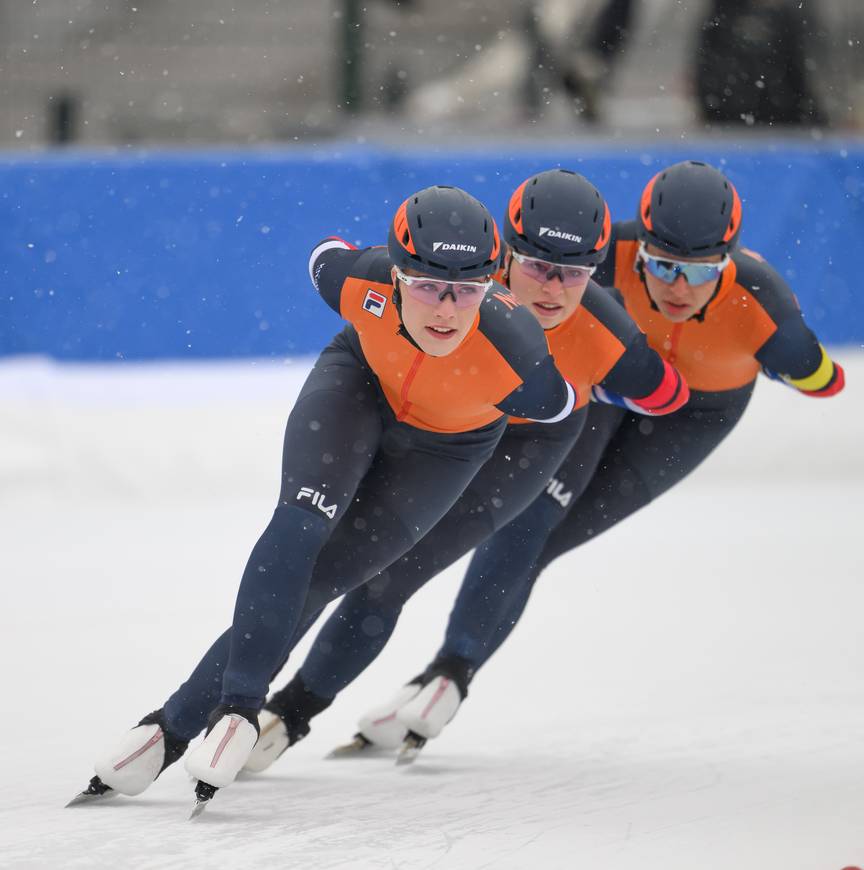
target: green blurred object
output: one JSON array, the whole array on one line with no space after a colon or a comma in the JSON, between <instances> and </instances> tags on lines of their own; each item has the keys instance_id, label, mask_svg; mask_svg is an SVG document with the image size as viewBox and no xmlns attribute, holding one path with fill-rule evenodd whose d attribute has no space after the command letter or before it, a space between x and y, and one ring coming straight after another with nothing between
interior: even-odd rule
<instances>
[{"instance_id":1,"label":"green blurred object","mask_svg":"<svg viewBox=\"0 0 864 870\"><path fill-rule=\"evenodd\" d=\"M361 64L363 37L362 9L360 0L344 0L341 20L342 24L341 105L347 113L356 114L362 109Z\"/></svg>"}]
</instances>

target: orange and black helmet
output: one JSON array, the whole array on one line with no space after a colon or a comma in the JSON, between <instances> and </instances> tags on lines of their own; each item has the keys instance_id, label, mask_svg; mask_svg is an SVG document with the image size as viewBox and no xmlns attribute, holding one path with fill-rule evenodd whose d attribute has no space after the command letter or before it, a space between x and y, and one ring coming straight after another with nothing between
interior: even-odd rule
<instances>
[{"instance_id":1,"label":"orange and black helmet","mask_svg":"<svg viewBox=\"0 0 864 870\"><path fill-rule=\"evenodd\" d=\"M452 280L475 278L490 275L498 269L501 256L501 245L495 221L482 203L460 188L445 186L434 186L422 190L405 200L395 214L388 236L388 254L393 263L401 269L411 269L426 275Z\"/></svg>"},{"instance_id":2,"label":"orange and black helmet","mask_svg":"<svg viewBox=\"0 0 864 870\"><path fill-rule=\"evenodd\" d=\"M603 262L608 251L611 232L611 216L606 202L594 185L578 173L562 169L551 169L532 176L517 187L510 199L504 220L504 242L519 253L558 264L596 266Z\"/></svg>"},{"instance_id":3,"label":"orange and black helmet","mask_svg":"<svg viewBox=\"0 0 864 870\"><path fill-rule=\"evenodd\" d=\"M660 172L651 179L643 191L638 211L639 239L655 246L671 255L696 258L728 253L737 245L740 229L742 212L741 201L732 183L718 170L702 162L686 161L674 165Z\"/></svg>"}]
</instances>

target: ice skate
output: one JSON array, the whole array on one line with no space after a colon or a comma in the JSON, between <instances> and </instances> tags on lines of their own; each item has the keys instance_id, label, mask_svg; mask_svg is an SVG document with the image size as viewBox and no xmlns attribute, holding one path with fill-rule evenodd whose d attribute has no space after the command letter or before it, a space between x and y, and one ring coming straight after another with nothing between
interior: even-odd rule
<instances>
[{"instance_id":1,"label":"ice skate","mask_svg":"<svg viewBox=\"0 0 864 870\"><path fill-rule=\"evenodd\" d=\"M399 707L411 700L420 690L420 683L410 683L403 686L385 703L374 707L358 720L359 729L350 742L336 747L325 757L329 759L342 759L370 755L399 748L407 735L407 730L396 720L396 713Z\"/></svg>"},{"instance_id":2,"label":"ice skate","mask_svg":"<svg viewBox=\"0 0 864 870\"><path fill-rule=\"evenodd\" d=\"M368 755L373 753L378 747L358 732L349 742L335 747L325 756L326 759L333 760L352 758L362 755Z\"/></svg>"},{"instance_id":3,"label":"ice skate","mask_svg":"<svg viewBox=\"0 0 864 870\"><path fill-rule=\"evenodd\" d=\"M332 699L320 698L306 688L299 674L294 679L267 702L258 717L260 736L243 768L247 772L258 773L264 771L278 759L285 751L308 735L310 731L310 719L325 709L332 703Z\"/></svg>"},{"instance_id":4,"label":"ice skate","mask_svg":"<svg viewBox=\"0 0 864 870\"><path fill-rule=\"evenodd\" d=\"M218 789L202 781L197 781L195 792L196 801L189 816L190 821L196 818L202 814L215 794Z\"/></svg>"},{"instance_id":5,"label":"ice skate","mask_svg":"<svg viewBox=\"0 0 864 870\"><path fill-rule=\"evenodd\" d=\"M452 720L461 705L462 693L454 680L444 675L439 675L432 678L411 700L400 706L396 713L396 719L406 733L411 732L424 740L437 737L448 722Z\"/></svg>"},{"instance_id":6,"label":"ice skate","mask_svg":"<svg viewBox=\"0 0 864 870\"><path fill-rule=\"evenodd\" d=\"M215 794L216 790L230 785L246 762L258 738L257 711L244 708L221 706L216 708L210 718L211 725L203 742L186 756L185 765L187 772L198 781L196 788L196 803L190 818L196 817Z\"/></svg>"},{"instance_id":7,"label":"ice skate","mask_svg":"<svg viewBox=\"0 0 864 870\"><path fill-rule=\"evenodd\" d=\"M416 760L419 755L420 751L427 742L425 738L412 731L409 731L397 755L396 764L400 766L411 764Z\"/></svg>"},{"instance_id":8,"label":"ice skate","mask_svg":"<svg viewBox=\"0 0 864 870\"><path fill-rule=\"evenodd\" d=\"M117 797L120 793L106 785L97 775L91 778L87 787L65 805L66 808L97 803Z\"/></svg>"},{"instance_id":9,"label":"ice skate","mask_svg":"<svg viewBox=\"0 0 864 870\"><path fill-rule=\"evenodd\" d=\"M405 739L407 730L397 718L398 711L406 704L416 697L421 690L421 684L414 682L402 686L388 702L372 709L358 720L358 730L369 742L379 747L387 749L397 749Z\"/></svg>"},{"instance_id":10,"label":"ice skate","mask_svg":"<svg viewBox=\"0 0 864 870\"><path fill-rule=\"evenodd\" d=\"M242 769L247 772L258 773L264 771L276 761L292 744L303 737L298 737L292 741L285 722L280 716L264 708L259 715L258 720L260 735L258 740Z\"/></svg>"},{"instance_id":11,"label":"ice skate","mask_svg":"<svg viewBox=\"0 0 864 870\"><path fill-rule=\"evenodd\" d=\"M166 731L162 710L158 710L143 718L138 725L125 734L112 749L97 760L95 766L96 776L92 778L86 789L65 805L69 807L96 803L119 794L134 796L140 794L156 780L163 770L183 755L188 745L187 741Z\"/></svg>"}]
</instances>

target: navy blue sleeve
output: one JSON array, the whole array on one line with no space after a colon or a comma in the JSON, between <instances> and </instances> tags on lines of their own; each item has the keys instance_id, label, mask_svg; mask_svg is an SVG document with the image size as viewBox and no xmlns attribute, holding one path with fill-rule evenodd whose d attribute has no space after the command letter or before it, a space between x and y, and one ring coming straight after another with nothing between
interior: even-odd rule
<instances>
[{"instance_id":1,"label":"navy blue sleeve","mask_svg":"<svg viewBox=\"0 0 864 870\"><path fill-rule=\"evenodd\" d=\"M757 361L768 369L794 379L806 378L817 370L823 358L822 349L816 337L807 326L792 291L783 279L769 264L744 251L735 256L737 270L736 281L751 293L778 327L755 354Z\"/></svg>"},{"instance_id":2,"label":"navy blue sleeve","mask_svg":"<svg viewBox=\"0 0 864 870\"><path fill-rule=\"evenodd\" d=\"M654 392L661 384L666 374L666 368L662 359L648 344L644 334L639 333L634 336L617 362L600 382L600 387L630 398L643 398Z\"/></svg>"},{"instance_id":3,"label":"navy blue sleeve","mask_svg":"<svg viewBox=\"0 0 864 870\"><path fill-rule=\"evenodd\" d=\"M536 422L553 423L565 418L572 412L576 399L574 390L558 371L551 355L547 355L524 379L522 384L495 406L510 416L529 419Z\"/></svg>"},{"instance_id":4,"label":"navy blue sleeve","mask_svg":"<svg viewBox=\"0 0 864 870\"><path fill-rule=\"evenodd\" d=\"M620 299L620 293L615 288L605 289L591 282L583 297L582 305L624 348L617 360L609 369L599 383L604 388L622 396L639 398L650 395L662 383L665 373L664 361L648 344L645 336L625 309Z\"/></svg>"},{"instance_id":5,"label":"navy blue sleeve","mask_svg":"<svg viewBox=\"0 0 864 870\"><path fill-rule=\"evenodd\" d=\"M575 403L575 395L572 387L557 370L549 350L545 335L537 320L503 287L499 287L497 292L490 292L481 306L479 329L492 343L503 358L523 382L495 406L508 415L540 422L556 422L570 414Z\"/></svg>"},{"instance_id":6,"label":"navy blue sleeve","mask_svg":"<svg viewBox=\"0 0 864 870\"><path fill-rule=\"evenodd\" d=\"M822 362L823 352L816 337L807 326L800 314L779 324L777 330L763 345L755 355L758 362L770 370L794 379L803 379L814 373Z\"/></svg>"},{"instance_id":7,"label":"navy blue sleeve","mask_svg":"<svg viewBox=\"0 0 864 870\"><path fill-rule=\"evenodd\" d=\"M364 253L338 237L330 237L318 243L312 251L309 262L309 273L313 284L323 299L338 315L341 311L340 303L343 285L360 256Z\"/></svg>"}]
</instances>

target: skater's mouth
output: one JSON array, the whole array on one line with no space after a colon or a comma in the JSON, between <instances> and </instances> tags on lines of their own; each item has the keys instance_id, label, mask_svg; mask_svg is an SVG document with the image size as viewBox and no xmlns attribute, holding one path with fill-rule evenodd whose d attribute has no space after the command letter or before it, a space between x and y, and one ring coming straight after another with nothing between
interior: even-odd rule
<instances>
[{"instance_id":1,"label":"skater's mouth","mask_svg":"<svg viewBox=\"0 0 864 870\"><path fill-rule=\"evenodd\" d=\"M457 329L451 327L437 326L426 326L425 330L427 334L439 340L445 340L451 338L457 334Z\"/></svg>"},{"instance_id":2,"label":"skater's mouth","mask_svg":"<svg viewBox=\"0 0 864 870\"><path fill-rule=\"evenodd\" d=\"M690 304L686 303L680 303L664 300L662 306L672 313L679 314L684 312L691 308Z\"/></svg>"},{"instance_id":3,"label":"skater's mouth","mask_svg":"<svg viewBox=\"0 0 864 870\"><path fill-rule=\"evenodd\" d=\"M554 314L559 314L564 310L564 306L560 305L556 302L534 302L532 308L542 317L548 317Z\"/></svg>"}]
</instances>

